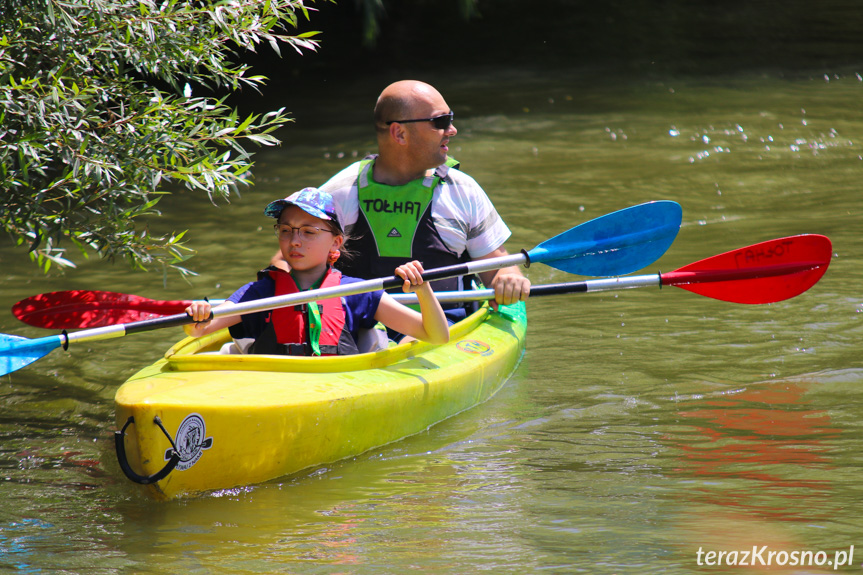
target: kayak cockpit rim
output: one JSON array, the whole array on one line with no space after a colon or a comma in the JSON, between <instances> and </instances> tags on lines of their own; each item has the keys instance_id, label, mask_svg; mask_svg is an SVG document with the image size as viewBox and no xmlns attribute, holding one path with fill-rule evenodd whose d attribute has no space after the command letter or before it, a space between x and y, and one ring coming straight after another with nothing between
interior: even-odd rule
<instances>
[{"instance_id":1,"label":"kayak cockpit rim","mask_svg":"<svg viewBox=\"0 0 863 575\"><path fill-rule=\"evenodd\" d=\"M167 371L261 371L318 372L334 372L381 368L396 362L419 355L436 345L418 341L404 343L385 349L363 354L343 356L328 356L324 362L318 357L234 354L221 354L217 351L231 339L227 329L199 338L187 337L176 344L165 353L163 369ZM468 334L485 321L490 314L499 314L490 309L486 304L465 319L450 327L450 340L456 340Z\"/></svg>"}]
</instances>

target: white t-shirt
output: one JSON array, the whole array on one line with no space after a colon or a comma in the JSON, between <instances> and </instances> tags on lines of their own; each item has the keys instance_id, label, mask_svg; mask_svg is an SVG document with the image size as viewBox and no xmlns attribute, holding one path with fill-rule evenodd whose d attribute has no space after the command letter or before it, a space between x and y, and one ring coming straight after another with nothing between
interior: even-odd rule
<instances>
[{"instance_id":1,"label":"white t-shirt","mask_svg":"<svg viewBox=\"0 0 863 575\"><path fill-rule=\"evenodd\" d=\"M512 233L503 221L485 192L473 178L457 169L441 166L435 171L441 178L439 185L433 190L431 206L431 217L445 245L459 256L466 250L471 259L480 258L501 247ZM333 196L340 222L348 235L358 218L359 211L358 190L358 180L361 162L356 162L335 175L320 188Z\"/></svg>"}]
</instances>

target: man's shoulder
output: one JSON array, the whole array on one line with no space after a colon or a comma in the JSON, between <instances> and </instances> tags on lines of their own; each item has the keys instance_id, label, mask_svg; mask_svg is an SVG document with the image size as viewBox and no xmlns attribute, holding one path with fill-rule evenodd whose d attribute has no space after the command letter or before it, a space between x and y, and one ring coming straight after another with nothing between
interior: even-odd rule
<instances>
[{"instance_id":1,"label":"man's shoulder","mask_svg":"<svg viewBox=\"0 0 863 575\"><path fill-rule=\"evenodd\" d=\"M441 199L446 199L457 204L471 204L489 202L486 192L474 178L466 173L458 169L450 168L441 180L440 189L441 195Z\"/></svg>"},{"instance_id":2,"label":"man's shoulder","mask_svg":"<svg viewBox=\"0 0 863 575\"><path fill-rule=\"evenodd\" d=\"M452 184L458 186L469 188L481 188L477 181L471 176L459 168L447 166L441 166L437 172L442 178L443 182Z\"/></svg>"},{"instance_id":3,"label":"man's shoulder","mask_svg":"<svg viewBox=\"0 0 863 575\"><path fill-rule=\"evenodd\" d=\"M333 176L319 188L334 196L348 191L357 184L357 180L362 165L366 159L355 162L347 166Z\"/></svg>"}]
</instances>

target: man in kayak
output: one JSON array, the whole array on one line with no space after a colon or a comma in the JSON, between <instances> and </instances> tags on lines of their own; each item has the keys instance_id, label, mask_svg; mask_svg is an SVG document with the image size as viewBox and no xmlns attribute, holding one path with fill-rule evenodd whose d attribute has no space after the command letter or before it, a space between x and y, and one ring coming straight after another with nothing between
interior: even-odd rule
<instances>
[{"instance_id":1,"label":"man in kayak","mask_svg":"<svg viewBox=\"0 0 863 575\"><path fill-rule=\"evenodd\" d=\"M305 356L358 354L361 329L370 330L378 322L409 337L438 344L447 342L449 338L447 319L428 282L422 280L423 267L418 261L411 261L397 267L394 274L404 279L402 290L418 294L420 313L399 303L389 294L379 290L265 311L211 319L211 307L207 301L195 301L185 310L197 323L183 326L188 335L199 337L227 327L240 349L256 354L298 355ZM343 255L344 235L330 194L313 188L306 188L287 197L269 203L263 212L277 221L274 227L282 256L290 268L290 272L272 267L259 273L257 281L245 284L218 307L229 307L240 303L316 289L332 287L360 281L343 275L331 266Z\"/></svg>"},{"instance_id":2,"label":"man in kayak","mask_svg":"<svg viewBox=\"0 0 863 575\"><path fill-rule=\"evenodd\" d=\"M440 93L433 87L423 82L408 80L396 82L385 88L378 98L374 112L379 152L349 166L320 187L333 196L349 239L346 245L358 257L337 266L348 275L368 279L390 275L395 266L418 259L428 269L506 255L503 245L511 234L486 194L475 180L457 168L458 163L448 156L450 139L458 133L453 123L453 113ZM531 284L516 265L479 274L484 285L495 290L495 304L510 304L528 297ZM433 283L437 291L469 289L462 277ZM457 321L467 314L463 307L446 310L450 321ZM285 263L277 253L273 265L284 267Z\"/></svg>"}]
</instances>

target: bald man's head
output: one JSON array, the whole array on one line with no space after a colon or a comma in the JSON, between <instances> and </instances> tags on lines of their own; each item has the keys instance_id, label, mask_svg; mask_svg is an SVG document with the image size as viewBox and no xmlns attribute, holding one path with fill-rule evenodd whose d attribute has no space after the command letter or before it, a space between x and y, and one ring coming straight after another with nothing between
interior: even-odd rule
<instances>
[{"instance_id":1,"label":"bald man's head","mask_svg":"<svg viewBox=\"0 0 863 575\"><path fill-rule=\"evenodd\" d=\"M379 132L387 130L386 123L398 120L410 119L416 116L422 108L442 99L440 93L432 86L423 82L412 80L402 80L394 83L386 87L379 96L374 111L374 117L376 128Z\"/></svg>"}]
</instances>

